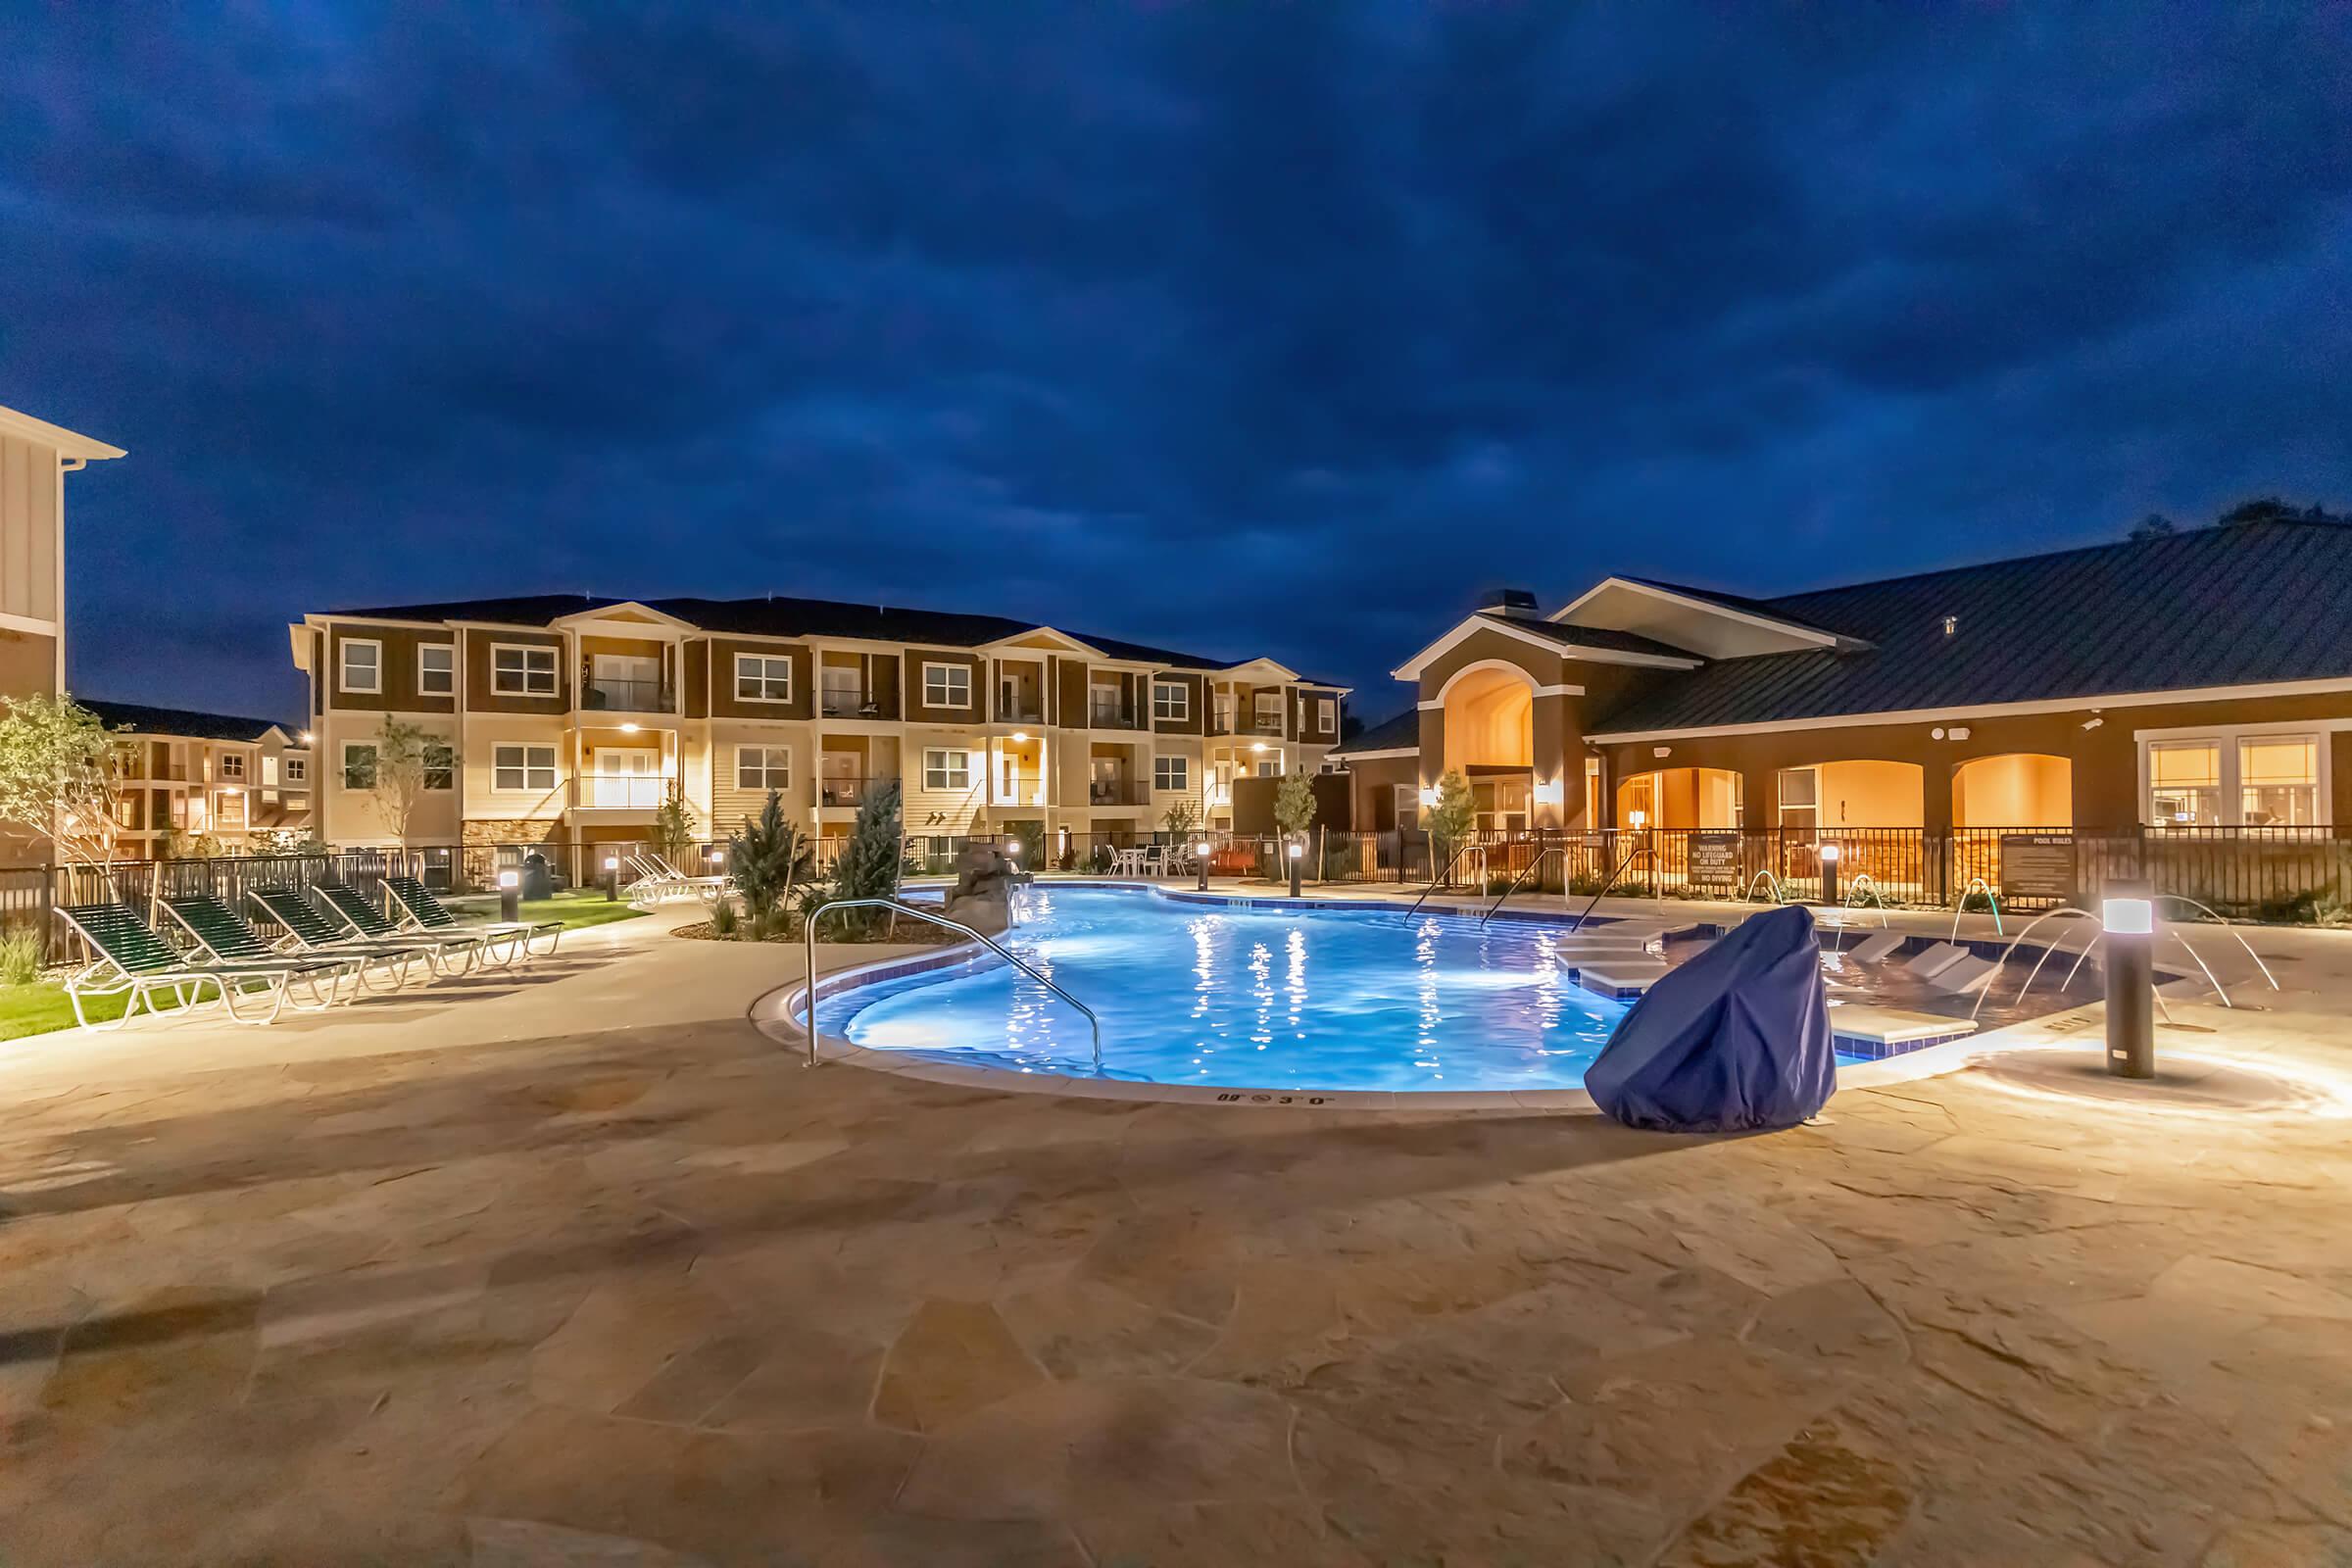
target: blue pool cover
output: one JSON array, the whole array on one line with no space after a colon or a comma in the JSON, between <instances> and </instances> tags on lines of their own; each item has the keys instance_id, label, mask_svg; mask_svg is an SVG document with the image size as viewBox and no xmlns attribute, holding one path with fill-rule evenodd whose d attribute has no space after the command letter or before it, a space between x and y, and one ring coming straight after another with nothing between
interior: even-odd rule
<instances>
[{"instance_id":1,"label":"blue pool cover","mask_svg":"<svg viewBox=\"0 0 2352 1568\"><path fill-rule=\"evenodd\" d=\"M1585 1073L1586 1086L1602 1111L1628 1126L1664 1131L1704 1132L1787 1128L1815 1115L1834 1092L1836 1065L1826 992L1812 915L1799 906L1756 915L1652 984Z\"/></svg>"}]
</instances>

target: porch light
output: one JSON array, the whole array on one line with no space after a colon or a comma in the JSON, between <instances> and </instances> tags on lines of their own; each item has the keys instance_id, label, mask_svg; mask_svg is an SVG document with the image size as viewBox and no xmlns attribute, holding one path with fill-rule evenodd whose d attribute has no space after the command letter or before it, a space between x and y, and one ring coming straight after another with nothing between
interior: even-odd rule
<instances>
[{"instance_id":1,"label":"porch light","mask_svg":"<svg viewBox=\"0 0 2352 1568\"><path fill-rule=\"evenodd\" d=\"M2146 898L2127 898L2103 899L2101 916L2103 926L2108 933L2126 935L2148 935L2153 933L2153 902Z\"/></svg>"},{"instance_id":2,"label":"porch light","mask_svg":"<svg viewBox=\"0 0 2352 1568\"><path fill-rule=\"evenodd\" d=\"M299 738L302 743L307 745L313 742L313 735L311 731L307 729L300 732Z\"/></svg>"},{"instance_id":3,"label":"porch light","mask_svg":"<svg viewBox=\"0 0 2352 1568\"><path fill-rule=\"evenodd\" d=\"M1269 750L1268 744L1261 742L1255 742L1251 744L1250 749L1252 753L1262 754Z\"/></svg>"},{"instance_id":4,"label":"porch light","mask_svg":"<svg viewBox=\"0 0 2352 1568\"><path fill-rule=\"evenodd\" d=\"M1011 734L1009 738L1014 744L1026 744L1030 738L1026 731L1016 731Z\"/></svg>"},{"instance_id":5,"label":"porch light","mask_svg":"<svg viewBox=\"0 0 2352 1568\"><path fill-rule=\"evenodd\" d=\"M619 725L620 732L626 734L633 734L639 732L640 726L636 721L626 721Z\"/></svg>"}]
</instances>

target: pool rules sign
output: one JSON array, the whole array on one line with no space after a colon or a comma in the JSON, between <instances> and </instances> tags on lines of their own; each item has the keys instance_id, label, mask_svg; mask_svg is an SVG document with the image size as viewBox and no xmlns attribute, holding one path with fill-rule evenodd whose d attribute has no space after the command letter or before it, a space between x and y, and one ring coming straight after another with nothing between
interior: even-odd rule
<instances>
[{"instance_id":1,"label":"pool rules sign","mask_svg":"<svg viewBox=\"0 0 2352 1568\"><path fill-rule=\"evenodd\" d=\"M2071 834L2005 834L2000 837L1999 896L2003 904L2036 902L2067 904L2075 902L2077 890L2077 858L2075 843Z\"/></svg>"}]
</instances>

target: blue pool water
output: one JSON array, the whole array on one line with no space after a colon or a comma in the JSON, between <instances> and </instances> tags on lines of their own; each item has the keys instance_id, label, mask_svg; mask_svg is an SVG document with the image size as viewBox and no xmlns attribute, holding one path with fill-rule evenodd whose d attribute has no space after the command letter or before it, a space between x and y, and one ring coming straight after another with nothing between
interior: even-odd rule
<instances>
[{"instance_id":1,"label":"blue pool water","mask_svg":"<svg viewBox=\"0 0 2352 1568\"><path fill-rule=\"evenodd\" d=\"M1258 1090L1488 1091L1575 1088L1627 1007L1577 987L1555 950L1556 930L1529 923L1421 914L1408 926L1397 912L1192 905L1135 890L1042 885L1031 890L1009 946L1101 1014L1105 1076ZM1014 968L993 961L882 982L819 1001L819 1029L869 1049L1009 1071L1091 1073L1091 1036L1084 1017Z\"/></svg>"}]
</instances>

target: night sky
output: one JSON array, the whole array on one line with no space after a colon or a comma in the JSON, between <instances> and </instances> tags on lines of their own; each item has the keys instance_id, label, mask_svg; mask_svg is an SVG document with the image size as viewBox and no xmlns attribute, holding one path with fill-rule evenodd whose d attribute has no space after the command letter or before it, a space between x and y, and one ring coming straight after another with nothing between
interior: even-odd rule
<instances>
[{"instance_id":1,"label":"night sky","mask_svg":"<svg viewBox=\"0 0 2352 1568\"><path fill-rule=\"evenodd\" d=\"M1536 588L1547 609L1612 568L1765 592L2117 537L2151 509L2193 522L2249 494L2352 502L2352 13L2335 6L1942 9L1224 3L1183 7L856 2L763 24L564 18L554 8L241 7L229 21L127 6L19 11L0 52L0 401L131 450L69 481L72 682L86 694L261 712L299 711L282 625L310 609L485 592L789 593L1003 612L1210 652L1258 653L1357 685L1354 711L1378 718L1404 701L1386 671L1496 582Z\"/></svg>"}]
</instances>

